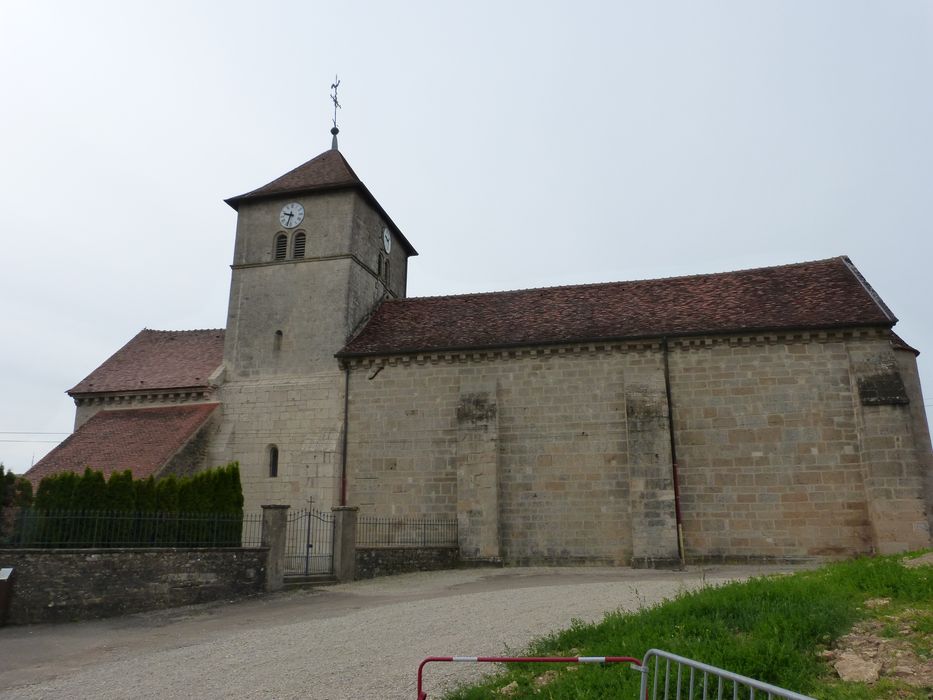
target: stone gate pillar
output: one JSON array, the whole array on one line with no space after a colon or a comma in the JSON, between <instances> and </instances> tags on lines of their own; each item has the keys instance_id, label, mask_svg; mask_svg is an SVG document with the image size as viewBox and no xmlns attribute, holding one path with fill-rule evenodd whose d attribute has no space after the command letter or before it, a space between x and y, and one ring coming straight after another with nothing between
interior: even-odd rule
<instances>
[{"instance_id":1,"label":"stone gate pillar","mask_svg":"<svg viewBox=\"0 0 933 700\"><path fill-rule=\"evenodd\" d=\"M265 577L265 591L270 592L281 590L284 586L284 577L288 505L262 505L262 525L261 546L268 548Z\"/></svg>"},{"instance_id":2,"label":"stone gate pillar","mask_svg":"<svg viewBox=\"0 0 933 700\"><path fill-rule=\"evenodd\" d=\"M354 581L356 576L356 547L358 512L358 507L341 506L332 508L334 519L334 547L333 558L334 574L338 581Z\"/></svg>"}]
</instances>

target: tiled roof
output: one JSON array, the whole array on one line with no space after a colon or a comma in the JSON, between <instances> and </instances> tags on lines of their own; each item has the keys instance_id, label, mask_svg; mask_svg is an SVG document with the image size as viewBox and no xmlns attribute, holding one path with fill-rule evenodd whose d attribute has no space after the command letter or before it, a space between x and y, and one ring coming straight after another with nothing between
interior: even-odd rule
<instances>
[{"instance_id":1,"label":"tiled roof","mask_svg":"<svg viewBox=\"0 0 933 700\"><path fill-rule=\"evenodd\" d=\"M910 345L897 334L892 331L891 334L891 343L893 348L900 350L905 350L910 352L919 357L920 351Z\"/></svg>"},{"instance_id":2,"label":"tiled roof","mask_svg":"<svg viewBox=\"0 0 933 700\"><path fill-rule=\"evenodd\" d=\"M259 200L291 194L300 194L351 188L356 189L381 216L399 240L409 256L417 255L418 253L364 184L358 177L341 153L336 148L324 152L260 188L225 200L233 209L238 210L241 202L251 200Z\"/></svg>"},{"instance_id":3,"label":"tiled roof","mask_svg":"<svg viewBox=\"0 0 933 700\"><path fill-rule=\"evenodd\" d=\"M205 422L219 404L209 403L135 409L99 411L28 471L25 475L35 486L46 476L67 471L82 472L87 466L103 472L106 478L115 471L131 469L135 478L144 478L156 472L182 448Z\"/></svg>"},{"instance_id":4,"label":"tiled roof","mask_svg":"<svg viewBox=\"0 0 933 700\"><path fill-rule=\"evenodd\" d=\"M733 272L662 279L557 287L468 295L387 300L377 309L368 323L337 356L366 355L600 341L719 333L826 328L873 325L892 326L896 320L846 257Z\"/></svg>"},{"instance_id":5,"label":"tiled roof","mask_svg":"<svg viewBox=\"0 0 933 700\"><path fill-rule=\"evenodd\" d=\"M69 391L69 395L174 389L200 388L209 386L208 379L223 362L224 329L181 331L161 331L144 329L88 376Z\"/></svg>"},{"instance_id":6,"label":"tiled roof","mask_svg":"<svg viewBox=\"0 0 933 700\"><path fill-rule=\"evenodd\" d=\"M226 200L235 210L240 201L248 199L258 199L283 194L349 187L355 187L364 185L338 150L333 149L324 152L312 159L265 185L249 192Z\"/></svg>"}]
</instances>

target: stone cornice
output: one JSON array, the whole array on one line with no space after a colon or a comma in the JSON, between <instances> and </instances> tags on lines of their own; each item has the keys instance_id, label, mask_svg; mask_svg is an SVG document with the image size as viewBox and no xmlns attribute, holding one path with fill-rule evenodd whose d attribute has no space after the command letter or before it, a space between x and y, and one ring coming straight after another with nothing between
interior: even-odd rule
<instances>
[{"instance_id":1,"label":"stone cornice","mask_svg":"<svg viewBox=\"0 0 933 700\"><path fill-rule=\"evenodd\" d=\"M449 364L473 361L504 360L597 353L660 351L664 338L658 337L653 339L595 342L559 345L549 345L417 353L389 355L372 355L340 358L342 367L359 368L416 364ZM683 351L700 350L726 345L735 347L773 345L781 343L842 342L856 340L887 339L891 330L883 326L845 329L769 332L729 335L711 335L667 338L669 348Z\"/></svg>"}]
</instances>

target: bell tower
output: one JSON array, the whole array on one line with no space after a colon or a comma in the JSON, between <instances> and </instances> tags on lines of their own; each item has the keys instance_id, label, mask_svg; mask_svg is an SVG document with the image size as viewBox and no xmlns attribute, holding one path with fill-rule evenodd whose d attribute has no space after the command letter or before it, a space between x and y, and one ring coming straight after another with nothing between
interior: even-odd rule
<instances>
[{"instance_id":1,"label":"bell tower","mask_svg":"<svg viewBox=\"0 0 933 700\"><path fill-rule=\"evenodd\" d=\"M294 375L336 366L334 355L383 298L405 297L408 256L418 254L351 168L339 150L334 147L266 185L226 201L238 214L225 347L227 379Z\"/></svg>"},{"instance_id":2,"label":"bell tower","mask_svg":"<svg viewBox=\"0 0 933 700\"><path fill-rule=\"evenodd\" d=\"M344 411L344 375L335 357L383 299L406 296L407 259L417 253L336 147L336 133L332 148L260 188L226 201L238 214L224 350L224 373L222 384L223 421L217 439L212 440L212 462L239 460L247 508L271 502L307 508L309 496L318 508L337 504Z\"/></svg>"}]
</instances>

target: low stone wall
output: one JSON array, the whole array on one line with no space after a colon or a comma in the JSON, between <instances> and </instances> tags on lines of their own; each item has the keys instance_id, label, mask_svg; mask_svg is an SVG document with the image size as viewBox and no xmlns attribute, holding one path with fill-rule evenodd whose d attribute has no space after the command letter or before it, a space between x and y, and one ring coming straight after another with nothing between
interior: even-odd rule
<instances>
[{"instance_id":1,"label":"low stone wall","mask_svg":"<svg viewBox=\"0 0 933 700\"><path fill-rule=\"evenodd\" d=\"M119 549L108 549L0 549L0 567L14 567L13 593L8 622L14 624L67 621L96 618L239 597L264 591L267 548L248 549Z\"/></svg>"},{"instance_id":2,"label":"low stone wall","mask_svg":"<svg viewBox=\"0 0 933 700\"><path fill-rule=\"evenodd\" d=\"M458 546L437 546L435 547L400 547L356 548L356 579L367 579L376 577L421 571L432 571L457 568L460 562Z\"/></svg>"}]
</instances>

